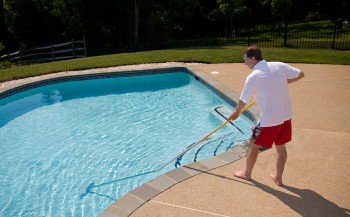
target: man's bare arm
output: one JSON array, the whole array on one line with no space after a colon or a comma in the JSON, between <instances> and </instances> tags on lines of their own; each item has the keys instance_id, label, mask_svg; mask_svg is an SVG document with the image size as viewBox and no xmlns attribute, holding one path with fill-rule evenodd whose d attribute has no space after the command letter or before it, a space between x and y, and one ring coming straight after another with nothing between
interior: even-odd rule
<instances>
[{"instance_id":1,"label":"man's bare arm","mask_svg":"<svg viewBox=\"0 0 350 217\"><path fill-rule=\"evenodd\" d=\"M240 114L240 112L246 105L246 103L242 102L244 101L239 100L238 105L236 107L235 111L231 114L229 118L230 120L234 120L238 118Z\"/></svg>"},{"instance_id":2,"label":"man's bare arm","mask_svg":"<svg viewBox=\"0 0 350 217\"><path fill-rule=\"evenodd\" d=\"M305 76L303 71L301 71L299 75L298 76L298 77L292 79L288 79L288 84L291 83L295 82L299 80Z\"/></svg>"}]
</instances>

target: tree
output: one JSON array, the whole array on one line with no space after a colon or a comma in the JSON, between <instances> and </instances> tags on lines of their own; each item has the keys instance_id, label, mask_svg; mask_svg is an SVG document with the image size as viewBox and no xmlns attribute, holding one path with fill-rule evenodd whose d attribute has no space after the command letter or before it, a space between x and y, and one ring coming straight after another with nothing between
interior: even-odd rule
<instances>
[{"instance_id":1,"label":"tree","mask_svg":"<svg viewBox=\"0 0 350 217\"><path fill-rule=\"evenodd\" d=\"M128 0L128 13L129 33L129 42L132 50L137 50L139 45L139 32L140 12L140 0Z\"/></svg>"},{"instance_id":2,"label":"tree","mask_svg":"<svg viewBox=\"0 0 350 217\"><path fill-rule=\"evenodd\" d=\"M226 18L226 35L230 37L233 37L233 19L238 17L246 13L247 12L247 8L243 3L241 0L217 0L218 8L214 11L217 11L214 13L219 13L223 14Z\"/></svg>"},{"instance_id":3,"label":"tree","mask_svg":"<svg viewBox=\"0 0 350 217\"><path fill-rule=\"evenodd\" d=\"M5 47L6 49L10 48L17 47L12 39L12 37L8 31L7 27L5 23L5 20L3 12L3 2L4 1L0 0L0 45L2 42L2 46L0 50L0 54L1 56L1 51L4 51L5 53ZM6 44L6 48L5 46Z\"/></svg>"},{"instance_id":4,"label":"tree","mask_svg":"<svg viewBox=\"0 0 350 217\"><path fill-rule=\"evenodd\" d=\"M141 17L139 26L140 30L140 40L152 47L158 48L162 48L165 44L174 43L175 47L180 40L187 38L196 38L214 34L213 21L208 14L216 7L216 2L211 0L171 0L167 1L159 0L147 0L142 2L140 17Z\"/></svg>"},{"instance_id":5,"label":"tree","mask_svg":"<svg viewBox=\"0 0 350 217\"><path fill-rule=\"evenodd\" d=\"M336 21L340 21L341 19L346 20L344 19L349 19L350 13L350 4L348 0L316 0L315 4L318 11L322 14L327 15L325 16L335 22Z\"/></svg>"},{"instance_id":6,"label":"tree","mask_svg":"<svg viewBox=\"0 0 350 217\"><path fill-rule=\"evenodd\" d=\"M270 5L271 3L271 11L272 15L277 16L275 17L283 18L281 19L286 20L291 14L291 9L293 4L293 0L271 0Z\"/></svg>"},{"instance_id":7,"label":"tree","mask_svg":"<svg viewBox=\"0 0 350 217\"><path fill-rule=\"evenodd\" d=\"M41 13L36 6L35 2L31 0L3 0L3 5L5 21L9 31L13 36L21 45L23 48L38 45L36 44L48 43L50 37L47 37L48 27L46 20L43 18Z\"/></svg>"}]
</instances>

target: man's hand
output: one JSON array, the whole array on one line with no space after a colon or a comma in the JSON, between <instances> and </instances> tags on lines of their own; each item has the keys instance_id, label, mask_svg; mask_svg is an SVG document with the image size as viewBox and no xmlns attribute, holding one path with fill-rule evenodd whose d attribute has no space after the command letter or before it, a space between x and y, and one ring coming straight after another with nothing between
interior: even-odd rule
<instances>
[{"instance_id":1,"label":"man's hand","mask_svg":"<svg viewBox=\"0 0 350 217\"><path fill-rule=\"evenodd\" d=\"M234 120L238 118L241 112L240 111L245 108L246 104L247 103L242 102L244 101L239 100L238 104L235 111L229 116L229 120Z\"/></svg>"},{"instance_id":2,"label":"man's hand","mask_svg":"<svg viewBox=\"0 0 350 217\"><path fill-rule=\"evenodd\" d=\"M240 114L236 111L235 111L230 115L228 120L232 121L237 119L238 118Z\"/></svg>"}]
</instances>

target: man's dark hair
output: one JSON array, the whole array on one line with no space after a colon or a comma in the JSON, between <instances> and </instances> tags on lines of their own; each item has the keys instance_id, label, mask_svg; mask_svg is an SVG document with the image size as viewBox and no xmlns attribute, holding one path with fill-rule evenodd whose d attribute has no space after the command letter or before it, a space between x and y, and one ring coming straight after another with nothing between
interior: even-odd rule
<instances>
[{"instance_id":1,"label":"man's dark hair","mask_svg":"<svg viewBox=\"0 0 350 217\"><path fill-rule=\"evenodd\" d=\"M247 57L250 58L255 57L255 59L259 61L263 59L262 56L261 51L259 47L255 45L249 47L245 50L244 55L245 53Z\"/></svg>"}]
</instances>

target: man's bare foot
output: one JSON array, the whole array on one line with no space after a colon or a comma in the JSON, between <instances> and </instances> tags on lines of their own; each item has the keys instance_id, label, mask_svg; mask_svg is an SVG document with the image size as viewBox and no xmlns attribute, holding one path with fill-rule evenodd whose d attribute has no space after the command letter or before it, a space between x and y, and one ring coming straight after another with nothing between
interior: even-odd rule
<instances>
[{"instance_id":1,"label":"man's bare foot","mask_svg":"<svg viewBox=\"0 0 350 217\"><path fill-rule=\"evenodd\" d=\"M277 179L275 174L270 174L270 175L272 179L276 184L276 185L281 186L283 186L283 184L281 179Z\"/></svg>"},{"instance_id":2,"label":"man's bare foot","mask_svg":"<svg viewBox=\"0 0 350 217\"><path fill-rule=\"evenodd\" d=\"M234 173L234 176L238 178L244 179L248 181L252 180L251 179L251 176L249 175L244 171L238 171Z\"/></svg>"}]
</instances>

